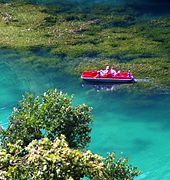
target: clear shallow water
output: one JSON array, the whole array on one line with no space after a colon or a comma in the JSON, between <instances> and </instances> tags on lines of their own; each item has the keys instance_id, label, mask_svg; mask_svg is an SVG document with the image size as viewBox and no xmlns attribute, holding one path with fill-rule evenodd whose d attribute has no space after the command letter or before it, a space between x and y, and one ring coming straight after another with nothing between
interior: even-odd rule
<instances>
[{"instance_id":1,"label":"clear shallow water","mask_svg":"<svg viewBox=\"0 0 170 180\"><path fill-rule=\"evenodd\" d=\"M16 52L8 50L0 50L0 124L5 128L7 127L8 123L7 117L11 114L13 107L16 106L18 101L24 92L28 91L38 95L50 88L56 88L68 93L69 95L73 94L75 95L73 104L85 103L93 107L93 113L95 122L93 123L91 137L92 135L92 141L89 147L94 153L98 153L105 156L107 152L115 151L117 155L123 154L124 156L128 156L130 162L138 167L144 173L136 179L150 179L154 180L161 179L170 179L170 141L170 92L164 93L159 93L151 95L144 95L146 94L137 95L132 89L131 94L125 90L119 90L122 86L114 86L110 92L109 87L101 90L101 87L86 86L82 87L82 83L78 78L65 76L55 68L52 69L47 67L34 66L29 63L19 63L33 55L36 62L39 58L39 56L34 54L24 54L22 55Z\"/></svg>"}]
</instances>

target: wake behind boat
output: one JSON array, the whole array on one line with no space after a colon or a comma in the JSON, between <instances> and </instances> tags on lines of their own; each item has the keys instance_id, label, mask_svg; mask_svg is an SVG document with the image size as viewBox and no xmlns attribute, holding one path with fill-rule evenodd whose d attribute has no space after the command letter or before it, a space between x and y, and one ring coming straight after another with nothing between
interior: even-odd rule
<instances>
[{"instance_id":1,"label":"wake behind boat","mask_svg":"<svg viewBox=\"0 0 170 180\"><path fill-rule=\"evenodd\" d=\"M116 70L113 68L110 69L108 65L106 68L106 70L99 70L101 71L96 70L90 71L86 71L82 73L81 78L82 79L86 81L93 82L110 83L128 83L135 82L134 77L133 78L131 71L130 73L130 69L128 72L123 72Z\"/></svg>"}]
</instances>

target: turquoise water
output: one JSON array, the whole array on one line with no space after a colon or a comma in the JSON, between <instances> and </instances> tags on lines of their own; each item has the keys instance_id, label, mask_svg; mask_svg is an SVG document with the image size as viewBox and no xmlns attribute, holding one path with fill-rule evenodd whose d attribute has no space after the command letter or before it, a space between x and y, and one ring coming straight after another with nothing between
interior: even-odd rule
<instances>
[{"instance_id":1,"label":"turquoise water","mask_svg":"<svg viewBox=\"0 0 170 180\"><path fill-rule=\"evenodd\" d=\"M74 104L85 103L93 107L94 122L92 126L92 141L88 148L94 152L105 156L107 152L111 152L114 151L118 155L122 154L129 157L129 162L138 167L143 173L137 179L149 179L156 180L162 179L166 180L170 179L170 152L169 154L170 145L169 141L170 137L170 91L153 93L152 95L144 94L137 95L132 87L130 85L131 92L128 91L121 86L105 87L89 85L83 85L79 78L75 77L70 77L64 74L56 68L45 67L40 64L35 66L35 65L24 61L24 59L28 59L33 55L35 63L40 58L39 54L25 53L21 54L17 52L8 50L0 50L0 124L5 128L7 127L8 123L7 117L11 114L13 107L17 105L17 102L25 91L28 91L38 95L50 88L58 88L58 89L68 93L69 95L74 94Z\"/></svg>"}]
</instances>

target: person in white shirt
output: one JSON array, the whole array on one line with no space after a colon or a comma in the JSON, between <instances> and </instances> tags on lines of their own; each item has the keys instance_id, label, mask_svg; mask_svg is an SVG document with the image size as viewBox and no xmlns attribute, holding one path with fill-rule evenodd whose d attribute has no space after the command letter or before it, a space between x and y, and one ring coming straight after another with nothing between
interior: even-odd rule
<instances>
[{"instance_id":1,"label":"person in white shirt","mask_svg":"<svg viewBox=\"0 0 170 180\"><path fill-rule=\"evenodd\" d=\"M116 71L112 65L112 67L110 71L112 76L115 76L117 74Z\"/></svg>"}]
</instances>

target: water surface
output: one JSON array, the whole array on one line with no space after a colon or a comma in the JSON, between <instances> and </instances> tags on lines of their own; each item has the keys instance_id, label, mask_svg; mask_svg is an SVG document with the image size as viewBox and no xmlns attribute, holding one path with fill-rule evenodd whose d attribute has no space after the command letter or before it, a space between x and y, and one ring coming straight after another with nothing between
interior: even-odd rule
<instances>
[{"instance_id":1,"label":"water surface","mask_svg":"<svg viewBox=\"0 0 170 180\"><path fill-rule=\"evenodd\" d=\"M122 154L129 157L129 161L140 169L144 173L136 179L150 179L154 180L161 179L170 179L170 152L169 154L170 145L169 141L170 137L170 92L159 92L148 95L148 94L136 94L130 85L131 92L121 86L106 87L86 85L82 87L82 83L79 78L65 75L55 67L51 68L47 66L42 66L39 60L41 54L24 53L20 53L10 50L0 50L0 123L5 129L8 124L7 118L11 113L14 106L17 106L17 102L25 91L29 91L36 95L40 95L46 90L50 88L56 88L68 93L69 95L74 94L74 99L73 104L85 103L93 107L94 122L92 126L92 141L88 148L94 152L105 156L107 152L111 152L114 151L118 155ZM32 56L35 62L38 61L39 65L26 62L25 59L31 59ZM46 54L43 58L47 58Z\"/></svg>"}]
</instances>

